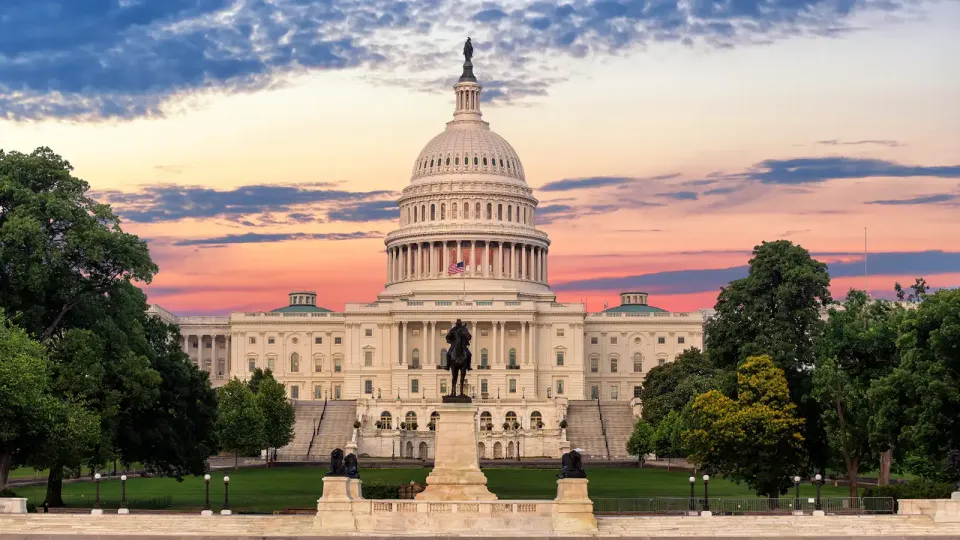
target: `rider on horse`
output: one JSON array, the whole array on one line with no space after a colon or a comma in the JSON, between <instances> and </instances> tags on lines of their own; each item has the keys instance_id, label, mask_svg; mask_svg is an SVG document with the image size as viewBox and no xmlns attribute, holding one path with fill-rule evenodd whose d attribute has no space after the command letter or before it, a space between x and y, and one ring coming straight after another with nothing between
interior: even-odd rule
<instances>
[{"instance_id":1,"label":"rider on horse","mask_svg":"<svg viewBox=\"0 0 960 540\"><path fill-rule=\"evenodd\" d=\"M453 387L451 390L451 395L456 395L457 385L457 375L460 374L460 394L463 395L463 388L466 372L471 370L471 364L472 354L468 347L473 336L459 318L446 335L446 340L450 347L446 355L446 364L445 369L452 372L453 376Z\"/></svg>"}]
</instances>

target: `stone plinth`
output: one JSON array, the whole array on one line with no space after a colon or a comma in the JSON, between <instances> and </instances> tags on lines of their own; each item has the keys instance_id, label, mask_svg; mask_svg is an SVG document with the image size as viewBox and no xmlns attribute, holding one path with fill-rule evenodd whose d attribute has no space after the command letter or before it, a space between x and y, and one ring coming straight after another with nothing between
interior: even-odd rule
<instances>
[{"instance_id":1,"label":"stone plinth","mask_svg":"<svg viewBox=\"0 0 960 540\"><path fill-rule=\"evenodd\" d=\"M0 498L0 514L27 514L27 498Z\"/></svg>"},{"instance_id":2,"label":"stone plinth","mask_svg":"<svg viewBox=\"0 0 960 540\"><path fill-rule=\"evenodd\" d=\"M353 508L353 501L361 500L360 493L360 480L350 478L343 476L324 476L323 481L323 493L318 502L315 522L318 527L331 530L346 531L356 530L357 526Z\"/></svg>"},{"instance_id":3,"label":"stone plinth","mask_svg":"<svg viewBox=\"0 0 960 540\"><path fill-rule=\"evenodd\" d=\"M934 522L953 523L960 523L960 498L952 498L950 499L900 499L898 502L898 514L905 515L923 515L930 516Z\"/></svg>"},{"instance_id":4,"label":"stone plinth","mask_svg":"<svg viewBox=\"0 0 960 540\"><path fill-rule=\"evenodd\" d=\"M568 478L557 480L557 494L552 510L553 523L552 527L554 532L574 532L597 531L597 522L593 512L593 504L588 495L588 480L584 478Z\"/></svg>"},{"instance_id":5,"label":"stone plinth","mask_svg":"<svg viewBox=\"0 0 960 540\"><path fill-rule=\"evenodd\" d=\"M425 481L427 485L424 491L416 495L416 500L433 501L475 501L496 500L497 498L487 487L487 479L480 469L477 452L476 409L472 403L443 403L438 408L439 417L437 421L434 468Z\"/></svg>"}]
</instances>

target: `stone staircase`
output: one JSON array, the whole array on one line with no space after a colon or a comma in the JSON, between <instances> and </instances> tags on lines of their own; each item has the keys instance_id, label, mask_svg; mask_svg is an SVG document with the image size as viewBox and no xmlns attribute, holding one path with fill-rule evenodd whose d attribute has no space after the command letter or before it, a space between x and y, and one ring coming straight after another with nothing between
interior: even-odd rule
<instances>
[{"instance_id":1,"label":"stone staircase","mask_svg":"<svg viewBox=\"0 0 960 540\"><path fill-rule=\"evenodd\" d=\"M344 449L347 443L351 440L353 432L353 424L356 419L356 400L331 400L327 402L327 407L322 421L310 452L310 460L324 460L328 459L332 451L337 448Z\"/></svg>"},{"instance_id":2,"label":"stone staircase","mask_svg":"<svg viewBox=\"0 0 960 540\"><path fill-rule=\"evenodd\" d=\"M630 457L625 447L632 434L635 421L632 409L627 402L601 402L600 411L605 429L610 458L621 458Z\"/></svg>"},{"instance_id":3,"label":"stone staircase","mask_svg":"<svg viewBox=\"0 0 960 540\"><path fill-rule=\"evenodd\" d=\"M600 412L596 400L571 400L568 405L567 412L567 438L573 449L582 449L582 457L596 459L608 459L606 443L601 426Z\"/></svg>"},{"instance_id":4,"label":"stone staircase","mask_svg":"<svg viewBox=\"0 0 960 540\"><path fill-rule=\"evenodd\" d=\"M277 454L279 459L302 460L306 458L315 427L320 421L324 405L323 401L294 400L295 416L294 438L288 445L278 450Z\"/></svg>"}]
</instances>

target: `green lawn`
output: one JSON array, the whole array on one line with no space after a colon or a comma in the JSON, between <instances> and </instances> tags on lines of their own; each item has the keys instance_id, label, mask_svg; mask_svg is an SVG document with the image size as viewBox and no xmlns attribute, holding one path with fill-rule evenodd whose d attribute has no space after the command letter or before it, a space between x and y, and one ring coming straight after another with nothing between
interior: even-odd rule
<instances>
[{"instance_id":1,"label":"green lawn","mask_svg":"<svg viewBox=\"0 0 960 540\"><path fill-rule=\"evenodd\" d=\"M322 489L322 477L326 469L319 467L279 467L269 469L253 468L230 471L230 503L235 512L269 512L290 508L314 508ZM588 469L590 497L600 498L689 497L689 472L647 469ZM130 508L171 508L200 510L204 499L204 483L202 478L190 477L179 483L173 479L163 478L131 479L126 483ZM556 470L502 469L486 468L489 488L502 499L553 499L556 495ZM430 469L361 469L362 480L369 482L376 481L393 484L408 483L412 480L423 483ZM93 507L95 487L93 482L64 483L64 501L69 507ZM748 488L720 479L710 480L709 493L711 497L755 497ZM119 508L121 486L119 480L101 481L101 504L105 509ZM223 500L223 472L212 474L211 495L214 510L218 510ZM17 493L38 505L42 503L45 491L43 486L15 488ZM827 485L823 487L823 496L847 496L846 488ZM802 496L813 496L815 489L808 484L801 488ZM702 496L703 483L699 479L696 488L698 496Z\"/></svg>"}]
</instances>

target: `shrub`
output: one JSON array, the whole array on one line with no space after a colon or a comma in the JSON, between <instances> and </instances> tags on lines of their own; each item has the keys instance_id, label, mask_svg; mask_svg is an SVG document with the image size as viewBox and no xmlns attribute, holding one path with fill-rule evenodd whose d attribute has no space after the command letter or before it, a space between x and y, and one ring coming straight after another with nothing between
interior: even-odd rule
<instances>
[{"instance_id":1,"label":"shrub","mask_svg":"<svg viewBox=\"0 0 960 540\"><path fill-rule=\"evenodd\" d=\"M0 490L0 497L9 498L13 498L17 497L16 493L12 490L8 488Z\"/></svg>"},{"instance_id":2,"label":"shrub","mask_svg":"<svg viewBox=\"0 0 960 540\"><path fill-rule=\"evenodd\" d=\"M402 422L399 424L399 428L402 430L406 429L406 422Z\"/></svg>"},{"instance_id":3,"label":"shrub","mask_svg":"<svg viewBox=\"0 0 960 540\"><path fill-rule=\"evenodd\" d=\"M520 426L519 422L514 422L512 426L514 430L517 430L521 427Z\"/></svg>"},{"instance_id":4,"label":"shrub","mask_svg":"<svg viewBox=\"0 0 960 540\"><path fill-rule=\"evenodd\" d=\"M376 421L375 425L377 429L381 429L383 428L383 424L382 421L378 421L380 420Z\"/></svg>"},{"instance_id":5,"label":"shrub","mask_svg":"<svg viewBox=\"0 0 960 540\"><path fill-rule=\"evenodd\" d=\"M416 431L418 428L418 423L414 422L412 422L410 426L410 429L414 431Z\"/></svg>"},{"instance_id":6,"label":"shrub","mask_svg":"<svg viewBox=\"0 0 960 540\"><path fill-rule=\"evenodd\" d=\"M538 430L539 429L543 429L544 427L544 423L541 421L539 421L537 425Z\"/></svg>"},{"instance_id":7,"label":"shrub","mask_svg":"<svg viewBox=\"0 0 960 540\"><path fill-rule=\"evenodd\" d=\"M354 429L359 429L361 426L361 422L358 420L356 420L353 425Z\"/></svg>"},{"instance_id":8,"label":"shrub","mask_svg":"<svg viewBox=\"0 0 960 540\"><path fill-rule=\"evenodd\" d=\"M487 430L490 431L493 429L493 425L492 422L488 422L486 426Z\"/></svg>"},{"instance_id":9,"label":"shrub","mask_svg":"<svg viewBox=\"0 0 960 540\"><path fill-rule=\"evenodd\" d=\"M508 422L504 422L502 425L502 426L504 430L508 430L510 427L510 423Z\"/></svg>"},{"instance_id":10,"label":"shrub","mask_svg":"<svg viewBox=\"0 0 960 540\"><path fill-rule=\"evenodd\" d=\"M566 420L564 419L562 420L561 420L559 424L560 428L564 429L567 428L568 424Z\"/></svg>"},{"instance_id":11,"label":"shrub","mask_svg":"<svg viewBox=\"0 0 960 540\"><path fill-rule=\"evenodd\" d=\"M371 482L363 482L361 489L363 498L368 499L399 499L401 485L391 484L375 481Z\"/></svg>"},{"instance_id":12,"label":"shrub","mask_svg":"<svg viewBox=\"0 0 960 540\"><path fill-rule=\"evenodd\" d=\"M949 483L936 482L925 480L912 480L906 483L883 486L871 486L864 489L863 497L892 497L896 499L949 499L955 487Z\"/></svg>"}]
</instances>

